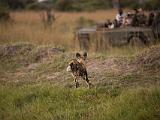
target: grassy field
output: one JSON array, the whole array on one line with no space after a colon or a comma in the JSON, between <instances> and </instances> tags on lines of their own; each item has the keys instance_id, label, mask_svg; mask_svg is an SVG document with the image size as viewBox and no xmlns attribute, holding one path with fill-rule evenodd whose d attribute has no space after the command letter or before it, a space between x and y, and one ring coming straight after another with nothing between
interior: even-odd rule
<instances>
[{"instance_id":1,"label":"grassy field","mask_svg":"<svg viewBox=\"0 0 160 120\"><path fill-rule=\"evenodd\" d=\"M160 116L160 89L155 87L151 87L146 89L142 88L133 89L125 90L122 92L119 90L113 90L110 95L105 89L101 88L88 90L89 89L65 89L55 88L50 85L41 85L37 86L12 87L0 87L0 99L1 97L0 106L0 119L3 120L51 120L104 120L146 120L158 120Z\"/></svg>"},{"instance_id":2,"label":"grassy field","mask_svg":"<svg viewBox=\"0 0 160 120\"><path fill-rule=\"evenodd\" d=\"M60 16L54 24L50 28L45 28L40 15L42 11L32 12L34 11L20 11L12 12L13 23L0 23L0 120L159 120L160 118L160 49L160 45L155 45L147 47L135 47L127 46L119 48L117 47L108 49L105 51L97 53L89 50L87 62L87 68L90 80L93 85L92 89L87 89L87 86L83 80L79 80L80 84L80 88L76 89L71 74L65 71L69 61L73 58L75 58L75 53L79 50L74 40L74 33L77 27L81 25L89 25L93 22L102 21L109 19L113 19L116 13L115 9L106 11L71 13L66 13L56 12L55 16Z\"/></svg>"},{"instance_id":3,"label":"grassy field","mask_svg":"<svg viewBox=\"0 0 160 120\"><path fill-rule=\"evenodd\" d=\"M47 55L43 54L48 48L30 44L11 44L13 45L1 46L0 49L0 90L0 120L38 120L83 120L119 120L159 120L160 116L160 91L159 87L160 83L159 65L158 61L160 54L155 52L159 51L160 47L159 46L154 46L138 55L134 56L119 56L118 58L114 56L107 56L100 54L90 56L87 61L87 66L89 74L89 78L93 84L93 88L88 89L84 81L79 79L80 84L80 88L75 89L75 84L70 74L65 70L69 61L75 54L68 52L54 52Z\"/></svg>"}]
</instances>

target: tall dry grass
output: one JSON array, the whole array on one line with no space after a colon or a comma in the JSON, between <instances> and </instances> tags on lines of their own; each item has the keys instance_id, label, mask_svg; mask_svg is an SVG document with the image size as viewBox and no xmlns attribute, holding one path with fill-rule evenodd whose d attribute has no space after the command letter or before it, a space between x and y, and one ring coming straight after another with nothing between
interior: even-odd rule
<instances>
[{"instance_id":1,"label":"tall dry grass","mask_svg":"<svg viewBox=\"0 0 160 120\"><path fill-rule=\"evenodd\" d=\"M11 23L6 24L2 23L0 23L0 44L4 44L20 42L27 42L36 44L41 45L50 45L52 46L64 48L70 50L77 50L78 46L78 42L75 38L75 34L76 28L80 26L79 25L78 21L82 18L86 20L90 20L96 22L94 23L101 21L105 21L108 19L114 20L117 10L113 9L110 10L103 10L92 12L69 12L71 13L65 12L54 12L56 18L57 17L58 17L51 27L46 28L43 23L41 15L45 12L43 11L19 11L11 12L11 16L14 21ZM129 11L127 8L125 11Z\"/></svg>"},{"instance_id":2,"label":"tall dry grass","mask_svg":"<svg viewBox=\"0 0 160 120\"><path fill-rule=\"evenodd\" d=\"M81 13L74 12L70 13L62 12L55 12L55 16L59 16L55 22L56 23L53 23L52 27L45 29L42 21L41 14L45 11L19 11L13 12L11 13L12 19L15 21L11 24L7 24L1 23L0 26L0 44L8 43L23 42L29 42L37 44L48 45L53 45L57 47L72 48L74 47L74 33L78 23L77 22L81 17L95 21L104 21L108 19L113 19L115 14L116 14L116 10L110 10L106 11L86 12L79 12Z\"/></svg>"}]
</instances>

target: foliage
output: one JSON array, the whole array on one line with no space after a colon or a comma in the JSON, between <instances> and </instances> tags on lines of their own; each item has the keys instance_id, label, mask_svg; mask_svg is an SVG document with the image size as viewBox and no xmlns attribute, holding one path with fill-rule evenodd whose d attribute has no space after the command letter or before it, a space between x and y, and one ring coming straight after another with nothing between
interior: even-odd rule
<instances>
[{"instance_id":1,"label":"foliage","mask_svg":"<svg viewBox=\"0 0 160 120\"><path fill-rule=\"evenodd\" d=\"M60 10L61 11L67 11L72 10L72 8L73 0L57 0L55 4L56 4L56 9Z\"/></svg>"},{"instance_id":2,"label":"foliage","mask_svg":"<svg viewBox=\"0 0 160 120\"><path fill-rule=\"evenodd\" d=\"M14 9L23 8L24 6L25 5L21 3L23 3L23 1L17 0L1 0L1 3L3 3L3 5L7 6L12 9Z\"/></svg>"},{"instance_id":3,"label":"foliage","mask_svg":"<svg viewBox=\"0 0 160 120\"><path fill-rule=\"evenodd\" d=\"M99 9L107 9L113 7L113 2L111 0L105 1L107 0L52 0L52 5L54 9L62 11L93 11ZM143 2L145 3L140 3L139 0L132 1L130 0L126 0L124 1L120 1L120 5L123 7L132 8L137 8L142 7L146 9L159 9L160 1L158 0L148 0ZM35 3L35 0L0 0L0 3L3 3L3 5L7 5L9 8L14 9L23 9L27 7L25 6L30 6L26 8L35 9L39 8L34 4L29 4L31 3Z\"/></svg>"},{"instance_id":4,"label":"foliage","mask_svg":"<svg viewBox=\"0 0 160 120\"><path fill-rule=\"evenodd\" d=\"M36 0L0 0L0 4L3 4L3 6L7 6L11 9L23 9L30 3L36 2L34 1Z\"/></svg>"},{"instance_id":5,"label":"foliage","mask_svg":"<svg viewBox=\"0 0 160 120\"><path fill-rule=\"evenodd\" d=\"M0 21L5 21L10 19L10 16L8 10L7 11L7 6L6 6L2 3L0 1Z\"/></svg>"},{"instance_id":6,"label":"foliage","mask_svg":"<svg viewBox=\"0 0 160 120\"><path fill-rule=\"evenodd\" d=\"M77 1L73 0L53 0L53 2L54 8L62 11L80 11L85 10L90 11L98 9L106 9L110 7L111 7L111 3L110 1L100 0L91 0L93 1L89 0L75 0Z\"/></svg>"},{"instance_id":7,"label":"foliage","mask_svg":"<svg viewBox=\"0 0 160 120\"><path fill-rule=\"evenodd\" d=\"M144 6L145 9L150 9L148 10L156 9L154 10L160 9L159 5L160 7L160 1L158 0L148 0Z\"/></svg>"},{"instance_id":8,"label":"foliage","mask_svg":"<svg viewBox=\"0 0 160 120\"><path fill-rule=\"evenodd\" d=\"M147 10L154 10L152 9L156 10L159 9L160 3L160 1L158 0L149 0L145 1L142 3L141 3L137 0L133 2L130 1L132 0L126 0L124 1L120 1L120 3L122 7L126 7L133 8L133 9L142 7L143 8Z\"/></svg>"},{"instance_id":9,"label":"foliage","mask_svg":"<svg viewBox=\"0 0 160 120\"><path fill-rule=\"evenodd\" d=\"M75 0L77 1L73 0L53 0L53 2L55 9L57 9L63 11L91 11L99 9L107 9L113 7L112 1L100 0ZM135 8L143 7L145 9L159 9L160 3L160 1L158 0L152 0L144 1L144 3L140 3L138 0L134 1L128 0L124 0L126 1L120 1L120 5L123 7L132 8L134 9Z\"/></svg>"}]
</instances>

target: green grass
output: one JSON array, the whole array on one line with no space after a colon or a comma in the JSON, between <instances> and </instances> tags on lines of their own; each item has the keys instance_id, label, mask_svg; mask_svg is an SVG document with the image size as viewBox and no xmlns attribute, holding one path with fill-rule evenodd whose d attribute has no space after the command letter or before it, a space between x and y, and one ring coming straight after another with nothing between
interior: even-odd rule
<instances>
[{"instance_id":1,"label":"green grass","mask_svg":"<svg viewBox=\"0 0 160 120\"><path fill-rule=\"evenodd\" d=\"M45 62L41 64L40 65L37 69L36 71L38 72L42 72L45 73L43 72L48 73L59 72L63 70L65 70L65 68L66 68L68 64L70 59L65 56L67 55L64 54L60 54L62 55L58 55L50 61L49 62Z\"/></svg>"},{"instance_id":2,"label":"green grass","mask_svg":"<svg viewBox=\"0 0 160 120\"><path fill-rule=\"evenodd\" d=\"M50 56L44 61L40 60L36 63L35 58L41 48L31 46L32 49L29 52L27 48L22 48L14 55L7 56L9 55L7 54L0 58L1 65L0 63L0 120L159 120L160 116L160 88L156 87L156 83L158 83L160 77L159 72L155 72L155 69L152 69L152 71L146 72L142 68L135 72L129 72L121 74L108 73L108 71L102 71L102 73L92 72L88 75L92 75L91 81L94 86L92 89L88 89L81 85L81 87L75 90L72 86L73 80L70 74L65 71L67 65L69 60L74 57L74 54L69 52L58 54L52 57ZM107 59L119 57L117 65L128 61L134 59L136 53L139 53L139 50L135 51L130 50L126 51L127 48L121 49L117 48L102 54L89 54L89 60L94 61L98 60L102 62ZM26 61L29 65L33 66L33 70L24 65ZM55 78L56 74L62 73ZM34 64L37 64L36 68L34 68Z\"/></svg>"},{"instance_id":3,"label":"green grass","mask_svg":"<svg viewBox=\"0 0 160 120\"><path fill-rule=\"evenodd\" d=\"M48 85L40 85L36 86L6 87L4 86L0 88L0 119L3 120L62 120L119 120L158 120L160 116L160 88L152 87L147 89L143 88L131 89L127 90L121 90L115 89L109 92L105 88L89 89L91 90L85 89L70 89L54 88L54 86Z\"/></svg>"}]
</instances>

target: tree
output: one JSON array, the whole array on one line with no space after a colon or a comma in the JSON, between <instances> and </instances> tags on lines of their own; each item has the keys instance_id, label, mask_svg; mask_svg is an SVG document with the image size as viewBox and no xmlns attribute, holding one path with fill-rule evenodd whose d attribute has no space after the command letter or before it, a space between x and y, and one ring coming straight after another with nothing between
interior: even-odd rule
<instances>
[{"instance_id":1,"label":"tree","mask_svg":"<svg viewBox=\"0 0 160 120\"><path fill-rule=\"evenodd\" d=\"M8 12L7 5L4 3L6 2L1 0L0 3L0 21L6 21L10 19L9 10Z\"/></svg>"},{"instance_id":2,"label":"tree","mask_svg":"<svg viewBox=\"0 0 160 120\"><path fill-rule=\"evenodd\" d=\"M72 10L73 0L59 0L54 4L56 4L56 8L59 10L64 11L68 11Z\"/></svg>"}]
</instances>

